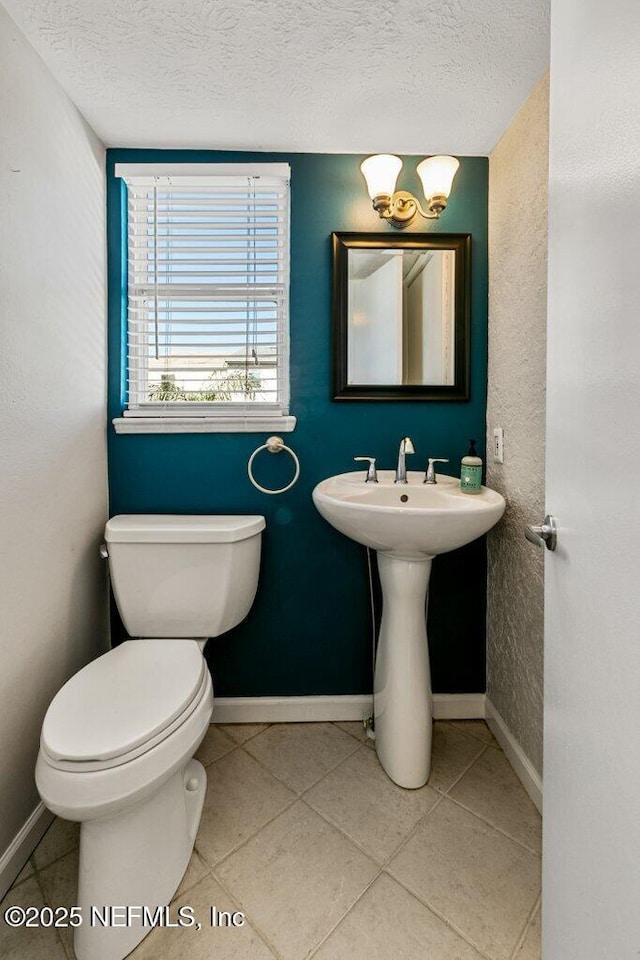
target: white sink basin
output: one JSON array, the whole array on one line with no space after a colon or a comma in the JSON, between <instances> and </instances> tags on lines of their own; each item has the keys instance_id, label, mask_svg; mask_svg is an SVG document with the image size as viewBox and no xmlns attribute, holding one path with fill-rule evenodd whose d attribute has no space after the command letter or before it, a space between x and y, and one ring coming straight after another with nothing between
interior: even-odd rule
<instances>
[{"instance_id":1,"label":"white sink basin","mask_svg":"<svg viewBox=\"0 0 640 960\"><path fill-rule=\"evenodd\" d=\"M408 485L394 485L394 471L378 471L378 484L364 483L364 473L360 470L331 477L319 483L313 491L313 500L322 517L342 533L354 540L378 551L388 552L405 558L430 557L461 547L487 532L501 517L505 508L504 498L497 492L483 487L481 493L473 495L462 493L458 479L438 474L436 485L423 484L423 472L407 472Z\"/></svg>"}]
</instances>

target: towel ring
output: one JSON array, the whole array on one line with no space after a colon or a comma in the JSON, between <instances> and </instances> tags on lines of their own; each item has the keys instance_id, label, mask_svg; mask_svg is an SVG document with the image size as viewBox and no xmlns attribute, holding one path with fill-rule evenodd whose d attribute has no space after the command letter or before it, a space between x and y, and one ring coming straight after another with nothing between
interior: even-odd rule
<instances>
[{"instance_id":1,"label":"towel ring","mask_svg":"<svg viewBox=\"0 0 640 960\"><path fill-rule=\"evenodd\" d=\"M253 452L248 461L247 470L250 481L258 490L266 494L271 495L281 494L289 490L296 482L300 473L300 466L298 457L292 449L285 445L283 439L278 436L272 436L267 439L265 444L259 447ZM295 472L293 478L288 484L281 488L273 490L264 487L257 482L254 477L252 471L253 462L258 453L265 449L271 453L278 453L283 450L289 453L295 464Z\"/></svg>"}]
</instances>

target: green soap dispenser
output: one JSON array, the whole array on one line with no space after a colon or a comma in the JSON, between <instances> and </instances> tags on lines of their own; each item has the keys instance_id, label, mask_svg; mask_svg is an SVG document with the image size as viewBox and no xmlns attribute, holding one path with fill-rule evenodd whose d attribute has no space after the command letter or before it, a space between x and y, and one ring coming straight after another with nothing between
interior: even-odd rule
<instances>
[{"instance_id":1,"label":"green soap dispenser","mask_svg":"<svg viewBox=\"0 0 640 960\"><path fill-rule=\"evenodd\" d=\"M483 463L481 458L477 455L475 439L471 439L468 454L462 458L461 465L460 487L462 491L467 494L476 494L481 492Z\"/></svg>"}]
</instances>

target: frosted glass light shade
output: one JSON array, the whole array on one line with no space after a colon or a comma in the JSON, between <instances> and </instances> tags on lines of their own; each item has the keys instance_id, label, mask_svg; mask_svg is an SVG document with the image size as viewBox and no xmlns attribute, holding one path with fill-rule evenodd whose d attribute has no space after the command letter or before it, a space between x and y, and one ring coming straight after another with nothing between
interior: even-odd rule
<instances>
[{"instance_id":1,"label":"frosted glass light shade","mask_svg":"<svg viewBox=\"0 0 640 960\"><path fill-rule=\"evenodd\" d=\"M451 191L452 183L459 166L459 161L451 156L433 156L422 161L417 167L417 172L422 182L425 197L429 199L435 196L443 196L447 199Z\"/></svg>"},{"instance_id":2,"label":"frosted glass light shade","mask_svg":"<svg viewBox=\"0 0 640 960\"><path fill-rule=\"evenodd\" d=\"M396 181L402 166L402 161L398 156L382 154L369 157L361 164L361 170L366 182L369 195L372 200L379 195L392 195L395 190Z\"/></svg>"}]
</instances>

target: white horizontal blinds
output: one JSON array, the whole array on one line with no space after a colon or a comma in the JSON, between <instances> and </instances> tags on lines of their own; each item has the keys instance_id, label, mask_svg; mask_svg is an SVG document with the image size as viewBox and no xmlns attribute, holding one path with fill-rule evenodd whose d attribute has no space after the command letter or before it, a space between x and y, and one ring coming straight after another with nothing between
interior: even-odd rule
<instances>
[{"instance_id":1,"label":"white horizontal blinds","mask_svg":"<svg viewBox=\"0 0 640 960\"><path fill-rule=\"evenodd\" d=\"M164 415L225 414L288 412L289 177L225 173L221 176L126 176L128 199L128 381L130 414Z\"/></svg>"}]
</instances>

